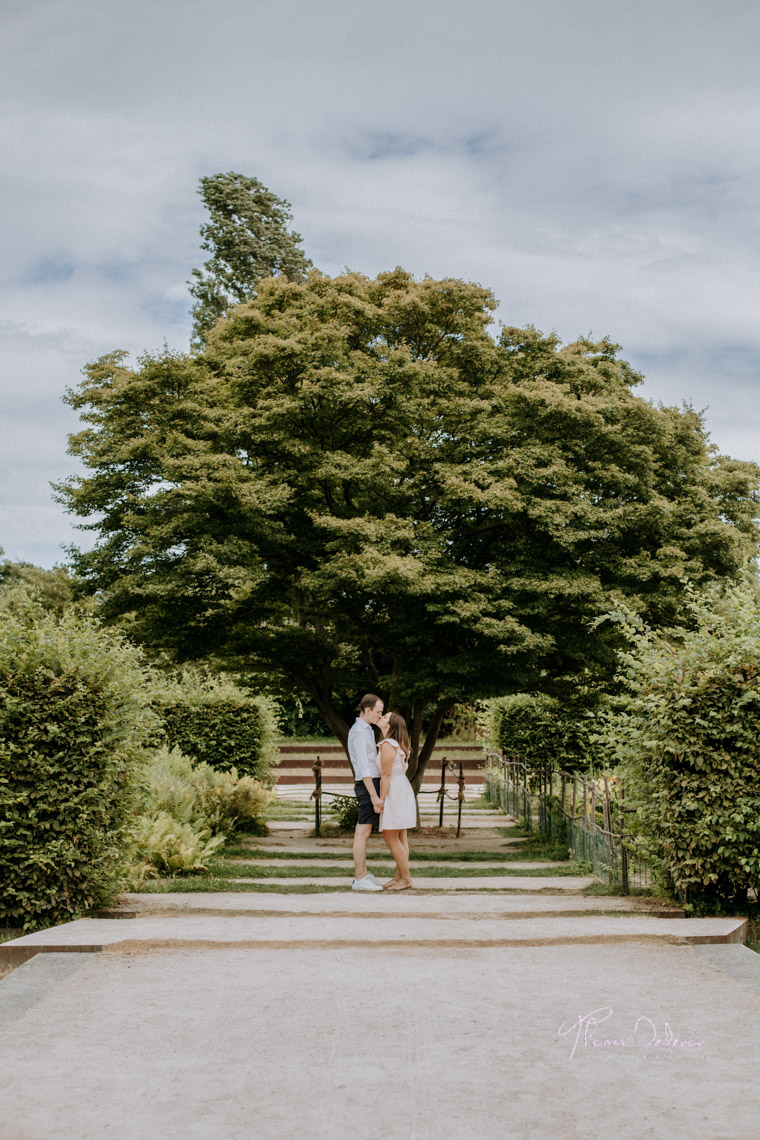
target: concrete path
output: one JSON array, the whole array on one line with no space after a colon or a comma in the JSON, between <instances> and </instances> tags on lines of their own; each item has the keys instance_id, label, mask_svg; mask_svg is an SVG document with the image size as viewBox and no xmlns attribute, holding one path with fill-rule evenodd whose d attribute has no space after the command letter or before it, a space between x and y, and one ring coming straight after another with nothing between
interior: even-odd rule
<instances>
[{"instance_id":1,"label":"concrete path","mask_svg":"<svg viewBox=\"0 0 760 1140\"><path fill-rule=\"evenodd\" d=\"M187 947L237 946L251 948L273 946L286 948L300 944L329 947L344 943L359 946L408 944L475 947L479 946L653 940L701 943L745 941L746 919L662 919L645 915L621 914L610 916L587 914L564 916L554 913L532 918L514 917L507 921L491 916L478 918L432 915L344 915L332 913L314 914L220 914L147 915L128 920L83 919L17 939L5 949L6 956L20 958L42 952L73 950L94 952L108 948L128 947L135 952L170 946Z\"/></svg>"},{"instance_id":2,"label":"concrete path","mask_svg":"<svg viewBox=\"0 0 760 1140\"><path fill-rule=\"evenodd\" d=\"M611 1134L618 1140L705 1138L755 1140L760 1114L757 1026L760 1022L760 959L742 946L701 947L625 943L600 945L457 949L434 947L321 948L186 950L72 956L77 967L61 973L61 955L40 955L0 984L0 1004L15 1001L15 1016L3 1025L3 1136L11 1140L351 1140L362 1134L395 1140L541 1140Z\"/></svg>"},{"instance_id":3,"label":"concrete path","mask_svg":"<svg viewBox=\"0 0 760 1140\"><path fill-rule=\"evenodd\" d=\"M0 945L0 962L24 962L0 983L4 1089L0 1140L345 1140L381 1134L386 1140L570 1140L602 1131L619 1139L756 1138L760 1108L756 1074L760 1053L760 957L743 946L747 922L741 918L694 919L658 914L648 899L585 895L588 876L525 876L517 863L456 862L461 851L516 852L520 839L504 836L505 817L484 815L462 837L426 835L415 840L416 851L436 852L436 864L494 874L415 879L415 890L396 894L351 892L346 871L347 840L310 838L307 823L291 821L250 847L288 860L250 855L240 869L272 869L274 877L241 880L250 890L124 895L119 918L87 918ZM304 870L294 879L276 875L277 866ZM372 853L388 858L382 840L372 842ZM332 884L345 888L321 894L315 887ZM313 875L316 867L342 875Z\"/></svg>"}]
</instances>

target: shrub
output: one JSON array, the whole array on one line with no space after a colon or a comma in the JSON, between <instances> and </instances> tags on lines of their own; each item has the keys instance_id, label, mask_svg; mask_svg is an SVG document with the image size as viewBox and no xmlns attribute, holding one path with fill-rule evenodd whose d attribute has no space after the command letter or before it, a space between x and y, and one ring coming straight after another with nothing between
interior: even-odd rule
<instances>
[{"instance_id":1,"label":"shrub","mask_svg":"<svg viewBox=\"0 0 760 1140\"><path fill-rule=\"evenodd\" d=\"M157 751L146 770L139 815L133 828L132 864L125 883L132 889L139 889L146 879L160 874L175 875L206 870L206 862L233 832L266 833L264 816L273 794L247 776L239 777L236 771L220 772L203 763L196 764L177 749L164 746Z\"/></svg>"},{"instance_id":2,"label":"shrub","mask_svg":"<svg viewBox=\"0 0 760 1140\"><path fill-rule=\"evenodd\" d=\"M523 757L529 765L550 761L566 771L576 771L600 765L606 762L604 750L597 739L599 715L597 711L575 705L568 707L552 697L540 694L516 694L486 702L483 719L485 740L491 749Z\"/></svg>"},{"instance_id":3,"label":"shrub","mask_svg":"<svg viewBox=\"0 0 760 1140\"><path fill-rule=\"evenodd\" d=\"M153 815L139 817L134 829L134 854L135 864L128 874L128 885L133 888L138 887L148 878L161 874L172 876L180 874L207 870L206 862L224 842L224 835L212 836L209 828L200 828L188 822L180 822L167 812L160 811Z\"/></svg>"},{"instance_id":4,"label":"shrub","mask_svg":"<svg viewBox=\"0 0 760 1140\"><path fill-rule=\"evenodd\" d=\"M165 811L180 823L187 823L228 835L234 832L249 832L260 833L265 830L264 818L273 794L249 776L239 776L235 768L228 772L216 770L206 763L195 763L177 748L170 749L164 746L155 753L146 774L147 778L143 811L148 812Z\"/></svg>"},{"instance_id":5,"label":"shrub","mask_svg":"<svg viewBox=\"0 0 760 1140\"><path fill-rule=\"evenodd\" d=\"M357 825L358 819L358 802L355 796L345 796L339 795L331 799L330 806L330 810L336 818L338 828L342 831L353 831Z\"/></svg>"},{"instance_id":6,"label":"shrub","mask_svg":"<svg viewBox=\"0 0 760 1140\"><path fill-rule=\"evenodd\" d=\"M128 831L144 744L155 730L155 718L148 708L150 680L136 651L121 637L68 610L61 620L26 599L0 615L0 925L41 927L76 917L90 908L108 903L118 888L128 845Z\"/></svg>"},{"instance_id":7,"label":"shrub","mask_svg":"<svg viewBox=\"0 0 760 1140\"><path fill-rule=\"evenodd\" d=\"M698 909L720 909L760 885L760 626L760 610L754 585L730 588L724 595L707 594L690 602L692 628L657 635L629 619L627 628L633 645L625 660L625 675L632 697L628 711L611 718L605 733L625 772L628 803L637 809L641 846L661 870L667 886L673 887Z\"/></svg>"},{"instance_id":8,"label":"shrub","mask_svg":"<svg viewBox=\"0 0 760 1140\"><path fill-rule=\"evenodd\" d=\"M267 782L271 780L270 769L277 761L277 706L272 699L261 695L251 696L227 678L202 679L187 671L180 682L167 686L160 695L157 710L163 719L166 742L187 754L220 770L235 768L240 773Z\"/></svg>"}]
</instances>

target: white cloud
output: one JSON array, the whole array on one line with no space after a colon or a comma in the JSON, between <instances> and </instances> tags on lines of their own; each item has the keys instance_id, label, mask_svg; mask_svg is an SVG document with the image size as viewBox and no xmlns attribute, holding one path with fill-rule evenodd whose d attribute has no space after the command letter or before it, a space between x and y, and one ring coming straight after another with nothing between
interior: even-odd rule
<instances>
[{"instance_id":1,"label":"white cloud","mask_svg":"<svg viewBox=\"0 0 760 1140\"><path fill-rule=\"evenodd\" d=\"M557 329L566 340L587 331L611 335L648 378L644 391L653 399L709 405L708 421L720 449L760 460L758 389L758 147L760 12L752 0L524 0L387 0L381 5L364 0L234 0L220 7L203 0L134 0L128 7L113 0L5 0L3 57L5 186L0 373L14 453L6 455L1 543L11 555L52 563L71 534L70 521L50 502L48 482L73 470L64 448L75 419L59 398L87 360L115 348L185 347L189 330L184 282L201 259L197 235L202 213L195 189L200 175L232 169L255 175L294 204L295 222L315 263L330 273L348 266L371 274L399 263L418 273L464 276L494 288L505 322Z\"/></svg>"}]
</instances>

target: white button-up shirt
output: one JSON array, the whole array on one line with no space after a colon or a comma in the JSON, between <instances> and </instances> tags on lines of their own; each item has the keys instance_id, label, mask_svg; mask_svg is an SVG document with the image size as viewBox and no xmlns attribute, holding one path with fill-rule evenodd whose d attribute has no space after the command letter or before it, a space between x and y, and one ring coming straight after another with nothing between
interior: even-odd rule
<instances>
[{"instance_id":1,"label":"white button-up shirt","mask_svg":"<svg viewBox=\"0 0 760 1140\"><path fill-rule=\"evenodd\" d=\"M349 756L354 772L356 782L360 782L366 778L379 778L381 774L378 762L377 747L373 730L370 723L358 717L349 731L348 740L348 748Z\"/></svg>"}]
</instances>

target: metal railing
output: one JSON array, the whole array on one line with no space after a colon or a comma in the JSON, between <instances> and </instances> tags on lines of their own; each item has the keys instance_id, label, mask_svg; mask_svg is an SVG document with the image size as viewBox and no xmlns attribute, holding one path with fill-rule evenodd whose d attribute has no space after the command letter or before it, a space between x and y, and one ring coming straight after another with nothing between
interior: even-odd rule
<instances>
[{"instance_id":1,"label":"metal railing","mask_svg":"<svg viewBox=\"0 0 760 1140\"><path fill-rule=\"evenodd\" d=\"M645 889L651 886L651 867L633 847L626 819L633 811L625 806L623 783L614 777L589 778L586 774L565 772L547 763L529 768L522 757L506 756L501 752L488 752L485 776L486 788L490 800L532 831L535 816L537 832L548 842L567 845L574 860L590 864L595 876L605 883L616 886L624 896L634 889Z\"/></svg>"},{"instance_id":2,"label":"metal railing","mask_svg":"<svg viewBox=\"0 0 760 1140\"><path fill-rule=\"evenodd\" d=\"M460 759L458 772L453 764L444 756L441 762L441 783L437 789L420 789L416 795L435 794L439 807L439 826L443 828L445 800L451 800L457 803L457 816L456 837L460 838L466 784L463 763ZM326 795L339 800L353 799L352 795L327 791L322 786L322 774L323 764L318 754L312 767L315 779L315 786L310 797L315 803L315 836L321 836L322 812L322 800ZM457 792L453 796L446 788L446 774L448 770L457 780Z\"/></svg>"}]
</instances>

